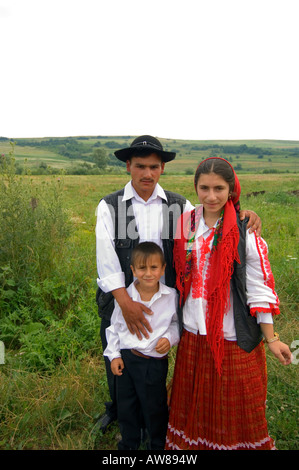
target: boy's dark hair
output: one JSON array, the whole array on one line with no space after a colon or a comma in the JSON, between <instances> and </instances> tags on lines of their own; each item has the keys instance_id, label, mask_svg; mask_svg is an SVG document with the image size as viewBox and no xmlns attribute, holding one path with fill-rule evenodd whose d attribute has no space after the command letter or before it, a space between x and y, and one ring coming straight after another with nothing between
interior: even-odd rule
<instances>
[{"instance_id":1,"label":"boy's dark hair","mask_svg":"<svg viewBox=\"0 0 299 470\"><path fill-rule=\"evenodd\" d=\"M164 254L162 250L156 243L152 242L142 242L137 245L133 250L131 256L131 264L133 267L137 264L136 263L137 258L141 258L143 263L145 263L149 256L155 255L159 255L161 260L162 266L166 265L165 264L165 259Z\"/></svg>"}]
</instances>

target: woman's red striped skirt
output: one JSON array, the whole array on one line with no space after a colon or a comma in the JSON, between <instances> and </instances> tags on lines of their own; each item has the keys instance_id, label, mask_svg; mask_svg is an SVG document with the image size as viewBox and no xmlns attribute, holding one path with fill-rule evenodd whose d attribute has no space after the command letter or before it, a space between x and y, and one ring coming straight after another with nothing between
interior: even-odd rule
<instances>
[{"instance_id":1,"label":"woman's red striped skirt","mask_svg":"<svg viewBox=\"0 0 299 470\"><path fill-rule=\"evenodd\" d=\"M262 341L251 353L247 353L237 346L236 341L224 341L225 345L221 377L217 374L206 336L195 335L184 330L178 349L174 374L170 403L170 413L166 443L166 449L199 450L264 450L275 449L273 440L269 437L265 413L267 386L266 360L264 346Z\"/></svg>"}]
</instances>

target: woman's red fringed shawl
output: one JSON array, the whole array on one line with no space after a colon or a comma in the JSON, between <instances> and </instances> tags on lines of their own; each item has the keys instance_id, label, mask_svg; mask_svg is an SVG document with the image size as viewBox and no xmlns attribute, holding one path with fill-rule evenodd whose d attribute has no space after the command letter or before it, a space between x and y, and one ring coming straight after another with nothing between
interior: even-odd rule
<instances>
[{"instance_id":1,"label":"woman's red fringed shawl","mask_svg":"<svg viewBox=\"0 0 299 470\"><path fill-rule=\"evenodd\" d=\"M206 279L207 305L206 318L207 340L211 348L217 370L220 376L224 349L223 324L223 318L229 307L230 281L232 274L234 261L240 262L238 252L239 232L237 224L236 213L239 209L239 199L241 192L240 183L235 173L235 184L232 198L228 200L224 207L222 214L215 229L213 242ZM192 249L199 219L202 215L203 210L200 206L188 213L182 214L177 227L174 249L174 261L177 277L177 287L180 293L180 303L185 302L193 283L193 297L199 297L195 284L198 277L195 270L198 265L196 258L196 250Z\"/></svg>"}]
</instances>

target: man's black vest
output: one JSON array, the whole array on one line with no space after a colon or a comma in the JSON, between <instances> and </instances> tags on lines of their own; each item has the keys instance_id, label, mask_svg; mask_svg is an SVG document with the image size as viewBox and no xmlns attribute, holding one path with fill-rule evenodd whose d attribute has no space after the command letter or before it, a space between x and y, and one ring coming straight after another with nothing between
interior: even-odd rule
<instances>
[{"instance_id":1,"label":"man's black vest","mask_svg":"<svg viewBox=\"0 0 299 470\"><path fill-rule=\"evenodd\" d=\"M122 201L124 193L124 188L103 198L109 207L115 230L115 250L119 259L122 270L125 276L125 286L128 287L133 280L133 275L130 266L131 254L133 249L139 242L139 236L133 211L132 200ZM175 273L173 265L173 253L174 237L178 218L184 210L184 206L186 199L178 194L165 190L167 201L162 198L163 225L161 237L166 264L165 275L165 284L170 287L175 287ZM106 319L110 319L114 306L114 298L111 292L103 293L99 287L96 295L96 299L98 306L98 311L100 316Z\"/></svg>"}]
</instances>

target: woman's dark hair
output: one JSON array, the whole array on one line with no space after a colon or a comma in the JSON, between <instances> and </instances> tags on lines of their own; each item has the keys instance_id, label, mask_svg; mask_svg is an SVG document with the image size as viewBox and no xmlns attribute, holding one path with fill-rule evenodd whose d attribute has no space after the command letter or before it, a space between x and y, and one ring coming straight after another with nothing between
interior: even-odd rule
<instances>
[{"instance_id":1,"label":"woman's dark hair","mask_svg":"<svg viewBox=\"0 0 299 470\"><path fill-rule=\"evenodd\" d=\"M162 250L156 243L152 242L143 242L139 244L133 249L131 256L131 265L134 267L136 264L136 260L141 258L141 262L145 264L147 259L152 255L156 255L160 256L162 266L166 265L165 264L165 261L164 254Z\"/></svg>"},{"instance_id":2,"label":"woman's dark hair","mask_svg":"<svg viewBox=\"0 0 299 470\"><path fill-rule=\"evenodd\" d=\"M195 189L197 192L197 185L199 178L201 174L205 174L214 173L222 177L229 185L229 190L232 194L234 188L235 182L235 177L234 172L231 166L227 161L223 159L213 158L209 158L201 163L198 167L195 174L194 181Z\"/></svg>"}]
</instances>

